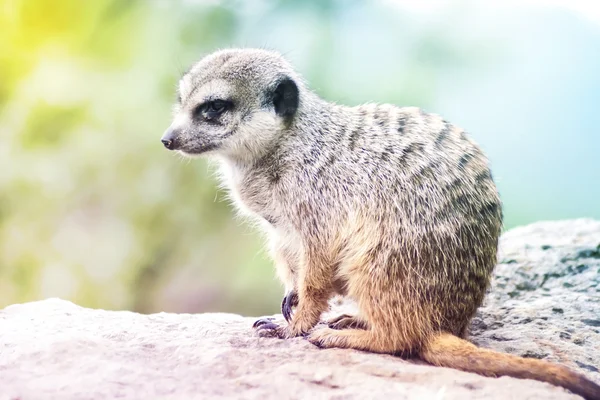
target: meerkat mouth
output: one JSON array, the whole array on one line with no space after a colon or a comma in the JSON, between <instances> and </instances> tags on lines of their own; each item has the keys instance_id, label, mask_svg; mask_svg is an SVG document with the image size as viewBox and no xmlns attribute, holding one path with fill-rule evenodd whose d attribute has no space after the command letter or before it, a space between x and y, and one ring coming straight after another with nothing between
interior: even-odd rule
<instances>
[{"instance_id":1,"label":"meerkat mouth","mask_svg":"<svg viewBox=\"0 0 600 400\"><path fill-rule=\"evenodd\" d=\"M213 151L218 149L219 145L215 143L209 143L202 145L197 145L192 148L188 149L182 148L175 150L179 153L187 157L196 158Z\"/></svg>"}]
</instances>

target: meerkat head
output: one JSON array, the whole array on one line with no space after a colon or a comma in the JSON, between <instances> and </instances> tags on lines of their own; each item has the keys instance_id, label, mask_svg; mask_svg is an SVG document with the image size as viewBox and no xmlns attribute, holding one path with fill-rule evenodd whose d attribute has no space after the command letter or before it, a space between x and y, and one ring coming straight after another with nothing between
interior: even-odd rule
<instances>
[{"instance_id":1,"label":"meerkat head","mask_svg":"<svg viewBox=\"0 0 600 400\"><path fill-rule=\"evenodd\" d=\"M299 108L301 84L289 63L276 53L264 50L250 49L231 49L215 52L198 61L181 79L178 86L178 102L175 106L173 122L161 139L166 149L175 150L186 155L217 154L246 159L255 157L270 147L292 122Z\"/></svg>"}]
</instances>

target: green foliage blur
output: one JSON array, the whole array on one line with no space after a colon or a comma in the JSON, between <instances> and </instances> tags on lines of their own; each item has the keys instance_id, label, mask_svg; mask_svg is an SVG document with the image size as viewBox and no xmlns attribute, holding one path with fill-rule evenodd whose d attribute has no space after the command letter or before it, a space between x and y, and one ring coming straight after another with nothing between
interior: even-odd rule
<instances>
[{"instance_id":1,"label":"green foliage blur","mask_svg":"<svg viewBox=\"0 0 600 400\"><path fill-rule=\"evenodd\" d=\"M168 3L110 0L83 2L76 0L40 1L6 1L0 2L0 77L1 142L0 207L0 305L54 296L66 297L82 305L115 309L126 308L146 312L161 310L195 311L200 310L235 310L252 314L275 307L280 293L269 264L260 251L260 240L234 220L222 193L218 193L204 162L187 162L167 153L158 141L169 120L175 85L187 62L216 46L222 45L234 28L234 10L208 6L197 7L191 16L183 6L171 7Z\"/></svg>"},{"instance_id":2,"label":"green foliage blur","mask_svg":"<svg viewBox=\"0 0 600 400\"><path fill-rule=\"evenodd\" d=\"M321 96L349 105L373 100L433 108L440 87L439 76L451 70L460 81L469 67L486 68L503 49L476 41L462 43L448 39L443 30L428 29L400 34L392 29L408 22L395 8L352 1L262 1L0 0L0 306L58 296L85 306L146 312L166 311L187 312L224 311L256 315L276 312L283 291L263 250L261 236L235 218L224 192L218 190L212 172L204 160L184 160L164 150L159 140L169 121L177 79L193 61L222 46L253 46L275 48L287 54ZM410 33L411 44L400 49L391 47L387 59L388 71L393 71L393 63L402 61L403 74L381 73L375 60L365 60L358 52L367 43L352 42L372 33L373 24L383 26L391 43ZM341 47L354 55L348 60L337 56ZM450 12L445 29L454 23ZM519 222L509 215L508 226ZM359 24L370 19L369 27Z\"/></svg>"}]
</instances>

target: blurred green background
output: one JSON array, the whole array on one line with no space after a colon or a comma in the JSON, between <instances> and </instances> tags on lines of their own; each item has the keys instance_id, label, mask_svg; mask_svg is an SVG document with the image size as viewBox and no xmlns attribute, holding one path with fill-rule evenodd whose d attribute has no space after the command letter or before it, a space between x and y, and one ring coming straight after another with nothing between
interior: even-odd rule
<instances>
[{"instance_id":1,"label":"blurred green background","mask_svg":"<svg viewBox=\"0 0 600 400\"><path fill-rule=\"evenodd\" d=\"M256 232L234 219L232 211L204 160L186 161L164 150L159 140L169 121L177 80L189 64L217 48L233 46L265 47L282 51L304 75L313 89L326 99L350 105L371 101L420 106L441 114L469 131L489 155L505 206L506 228L539 220L600 216L600 12L593 2L571 1L514 1L502 2L462 1L266 1L0 0L0 306L58 296L86 306L147 312L164 311L188 312L225 311L254 315L277 312L282 290Z\"/></svg>"}]
</instances>

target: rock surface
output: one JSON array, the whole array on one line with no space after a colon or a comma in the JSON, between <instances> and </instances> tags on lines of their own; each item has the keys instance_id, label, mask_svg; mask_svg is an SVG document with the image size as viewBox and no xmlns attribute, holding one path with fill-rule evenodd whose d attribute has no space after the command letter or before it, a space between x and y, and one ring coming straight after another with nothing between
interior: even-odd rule
<instances>
[{"instance_id":1,"label":"rock surface","mask_svg":"<svg viewBox=\"0 0 600 400\"><path fill-rule=\"evenodd\" d=\"M159 398L194 399L222 398L277 399L578 399L565 390L540 382L503 377L494 379L444 368L432 367L416 360L403 360L392 356L337 349L319 350L301 338L285 341L255 336L250 328L255 319L228 314L166 314L142 315L133 313L86 309L62 300L50 300L10 306L0 312L0 400L91 399L155 399ZM482 346L509 353L561 362L600 383L600 221L577 220L539 223L507 232L501 239L500 261L489 297L472 324L472 340ZM334 313L351 305L333 305Z\"/></svg>"}]
</instances>

